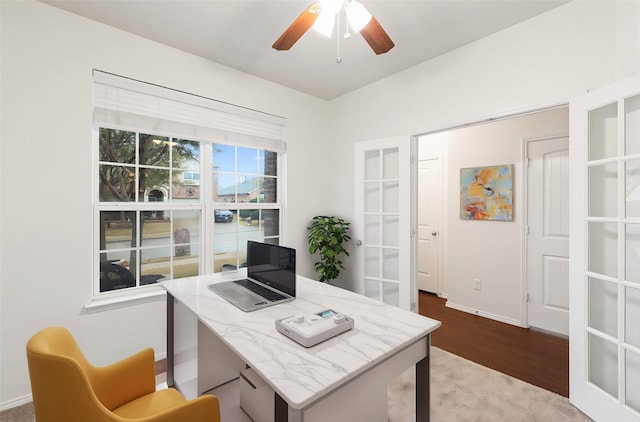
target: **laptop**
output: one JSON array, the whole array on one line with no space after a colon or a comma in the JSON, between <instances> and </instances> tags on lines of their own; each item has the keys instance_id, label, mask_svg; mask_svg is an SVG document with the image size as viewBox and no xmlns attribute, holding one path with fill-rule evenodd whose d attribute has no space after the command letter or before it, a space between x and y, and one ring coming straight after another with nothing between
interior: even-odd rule
<instances>
[{"instance_id":1,"label":"laptop","mask_svg":"<svg viewBox=\"0 0 640 422\"><path fill-rule=\"evenodd\" d=\"M248 312L285 302L294 300L296 288L296 249L253 241L247 241L247 278L211 284L208 288L242 310Z\"/></svg>"}]
</instances>

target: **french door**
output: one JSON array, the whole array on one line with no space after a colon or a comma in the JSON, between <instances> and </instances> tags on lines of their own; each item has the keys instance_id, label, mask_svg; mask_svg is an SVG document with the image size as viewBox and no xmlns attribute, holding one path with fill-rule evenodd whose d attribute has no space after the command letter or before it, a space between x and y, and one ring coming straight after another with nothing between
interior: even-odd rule
<instances>
[{"instance_id":1,"label":"french door","mask_svg":"<svg viewBox=\"0 0 640 422\"><path fill-rule=\"evenodd\" d=\"M365 141L355 144L354 168L355 172L354 203L355 221L352 227L352 234L357 246L355 250L356 274L356 287L361 294L411 311L418 291L415 286L415 276L411 270L411 198L410 194L411 180L410 137L394 137L379 140Z\"/></svg>"},{"instance_id":2,"label":"french door","mask_svg":"<svg viewBox=\"0 0 640 422\"><path fill-rule=\"evenodd\" d=\"M570 245L570 401L596 421L638 421L640 417L640 75L579 97L570 103L571 138L570 159L571 200Z\"/></svg>"}]
</instances>

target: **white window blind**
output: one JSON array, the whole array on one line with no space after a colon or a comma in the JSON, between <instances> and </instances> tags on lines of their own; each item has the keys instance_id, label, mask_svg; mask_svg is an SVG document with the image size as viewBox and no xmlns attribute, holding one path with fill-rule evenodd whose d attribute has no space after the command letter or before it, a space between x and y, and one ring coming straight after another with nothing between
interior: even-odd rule
<instances>
[{"instance_id":1,"label":"white window blind","mask_svg":"<svg viewBox=\"0 0 640 422\"><path fill-rule=\"evenodd\" d=\"M100 71L94 69L94 122L102 126L164 134L183 139L206 140L279 152L285 152L284 132L286 120L283 118L215 100L131 79Z\"/></svg>"}]
</instances>

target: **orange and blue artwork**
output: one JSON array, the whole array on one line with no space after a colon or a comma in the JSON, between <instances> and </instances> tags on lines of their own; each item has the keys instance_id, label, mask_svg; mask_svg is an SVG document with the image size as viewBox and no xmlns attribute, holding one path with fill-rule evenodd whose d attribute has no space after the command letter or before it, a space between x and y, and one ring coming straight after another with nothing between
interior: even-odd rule
<instances>
[{"instance_id":1,"label":"orange and blue artwork","mask_svg":"<svg viewBox=\"0 0 640 422\"><path fill-rule=\"evenodd\" d=\"M460 173L460 218L467 220L513 221L513 164L502 165L468 168L461 168Z\"/></svg>"}]
</instances>

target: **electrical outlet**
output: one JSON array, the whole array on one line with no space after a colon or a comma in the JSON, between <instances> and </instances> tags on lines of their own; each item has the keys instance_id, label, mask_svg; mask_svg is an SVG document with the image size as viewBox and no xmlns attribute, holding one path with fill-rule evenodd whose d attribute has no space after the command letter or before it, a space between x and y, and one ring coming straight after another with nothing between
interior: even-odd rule
<instances>
[{"instance_id":1,"label":"electrical outlet","mask_svg":"<svg viewBox=\"0 0 640 422\"><path fill-rule=\"evenodd\" d=\"M474 283L473 286L474 289L479 291L480 289L481 291L482 284L481 280L476 278L476 279L473 280Z\"/></svg>"}]
</instances>

